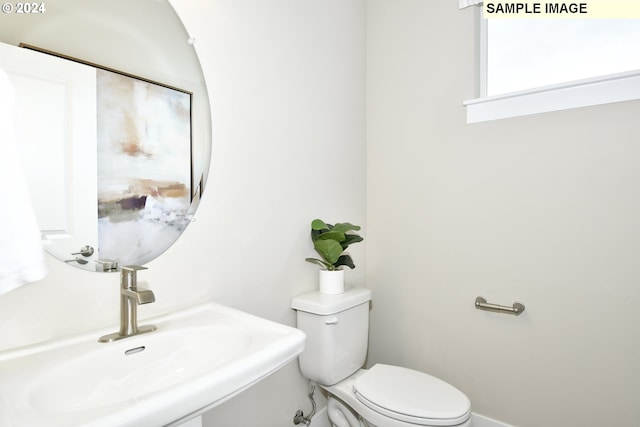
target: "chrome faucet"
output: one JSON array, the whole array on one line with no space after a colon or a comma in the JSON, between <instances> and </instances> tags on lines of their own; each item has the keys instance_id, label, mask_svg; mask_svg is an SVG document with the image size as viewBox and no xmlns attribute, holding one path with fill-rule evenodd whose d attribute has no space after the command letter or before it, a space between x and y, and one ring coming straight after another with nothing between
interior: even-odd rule
<instances>
[{"instance_id":1,"label":"chrome faucet","mask_svg":"<svg viewBox=\"0 0 640 427\"><path fill-rule=\"evenodd\" d=\"M134 265L129 265L121 267L120 286L120 331L103 336L99 340L99 342L110 342L156 330L156 327L152 325L138 326L137 313L137 305L151 303L155 302L155 296L151 290L137 289L137 271L146 270L146 267Z\"/></svg>"}]
</instances>

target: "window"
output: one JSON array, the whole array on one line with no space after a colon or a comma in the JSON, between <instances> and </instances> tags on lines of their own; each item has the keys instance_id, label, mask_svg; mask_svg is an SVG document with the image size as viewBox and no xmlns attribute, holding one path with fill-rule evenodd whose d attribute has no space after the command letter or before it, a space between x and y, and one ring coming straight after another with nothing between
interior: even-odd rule
<instances>
[{"instance_id":1,"label":"window","mask_svg":"<svg viewBox=\"0 0 640 427\"><path fill-rule=\"evenodd\" d=\"M468 115L468 123L606 103L640 99L640 19L495 19L485 20L480 16L481 24L481 98L465 102Z\"/></svg>"},{"instance_id":2,"label":"window","mask_svg":"<svg viewBox=\"0 0 640 427\"><path fill-rule=\"evenodd\" d=\"M571 81L640 69L640 21L617 19L613 20L591 19L550 20L532 19L493 19L486 22L487 30L487 95L489 96Z\"/></svg>"}]
</instances>

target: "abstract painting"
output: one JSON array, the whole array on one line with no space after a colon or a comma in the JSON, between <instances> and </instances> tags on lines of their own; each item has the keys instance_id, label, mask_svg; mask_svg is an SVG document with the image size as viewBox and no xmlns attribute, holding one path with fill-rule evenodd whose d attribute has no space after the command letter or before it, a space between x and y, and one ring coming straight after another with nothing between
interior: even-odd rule
<instances>
[{"instance_id":1,"label":"abstract painting","mask_svg":"<svg viewBox=\"0 0 640 427\"><path fill-rule=\"evenodd\" d=\"M191 93L109 70L97 68L97 138L98 220L99 258L117 260L120 265L143 264L155 258L166 250L182 232L188 223L187 216L191 201Z\"/></svg>"}]
</instances>

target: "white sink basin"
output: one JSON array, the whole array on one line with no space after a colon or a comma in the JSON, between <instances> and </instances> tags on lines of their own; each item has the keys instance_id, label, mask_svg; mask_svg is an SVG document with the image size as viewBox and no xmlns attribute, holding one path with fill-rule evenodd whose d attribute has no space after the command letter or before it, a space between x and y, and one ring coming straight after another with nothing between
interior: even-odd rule
<instances>
[{"instance_id":1,"label":"white sink basin","mask_svg":"<svg viewBox=\"0 0 640 427\"><path fill-rule=\"evenodd\" d=\"M109 427L119 426L156 427L175 424L221 403L287 364L303 350L305 337L301 331L216 304L210 303L153 319L141 321L140 325L153 324L159 328L153 332L109 343L97 343L98 338L114 328L17 350L0 353L0 426L22 427L27 426L70 427L74 426Z\"/></svg>"}]
</instances>

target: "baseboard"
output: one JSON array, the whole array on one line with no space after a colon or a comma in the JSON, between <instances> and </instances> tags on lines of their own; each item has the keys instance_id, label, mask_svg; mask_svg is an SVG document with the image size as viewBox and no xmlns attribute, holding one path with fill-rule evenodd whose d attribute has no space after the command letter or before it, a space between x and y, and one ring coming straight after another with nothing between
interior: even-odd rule
<instances>
[{"instance_id":1,"label":"baseboard","mask_svg":"<svg viewBox=\"0 0 640 427\"><path fill-rule=\"evenodd\" d=\"M311 422L310 427L331 427L331 426L328 419L327 411L327 407L326 405L316 412L316 413L313 417Z\"/></svg>"},{"instance_id":2,"label":"baseboard","mask_svg":"<svg viewBox=\"0 0 640 427\"><path fill-rule=\"evenodd\" d=\"M179 425L179 427L202 427L202 419L201 415L191 419Z\"/></svg>"},{"instance_id":3,"label":"baseboard","mask_svg":"<svg viewBox=\"0 0 640 427\"><path fill-rule=\"evenodd\" d=\"M515 427L513 426L496 420L476 413L472 413L472 427Z\"/></svg>"},{"instance_id":4,"label":"baseboard","mask_svg":"<svg viewBox=\"0 0 640 427\"><path fill-rule=\"evenodd\" d=\"M493 419L476 413L472 413L472 427L515 427L513 426ZM327 412L327 407L325 406L318 411L313 417L311 422L310 427L331 427L328 419Z\"/></svg>"}]
</instances>

